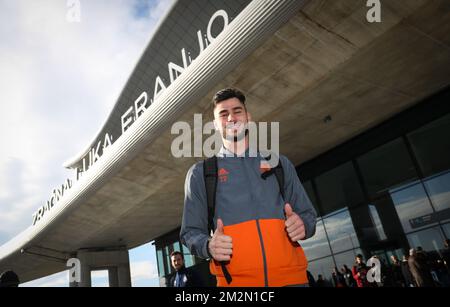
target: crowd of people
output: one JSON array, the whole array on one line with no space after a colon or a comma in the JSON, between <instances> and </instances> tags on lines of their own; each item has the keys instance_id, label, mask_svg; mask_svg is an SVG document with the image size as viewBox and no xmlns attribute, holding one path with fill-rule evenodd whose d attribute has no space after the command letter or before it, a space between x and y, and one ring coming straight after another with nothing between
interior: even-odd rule
<instances>
[{"instance_id":1,"label":"crowd of people","mask_svg":"<svg viewBox=\"0 0 450 307\"><path fill-rule=\"evenodd\" d=\"M381 274L379 279L368 278L368 274L373 274L373 270L364 262L362 255L357 255L354 264L351 269L345 264L339 269L336 267L332 269L331 277L328 281L321 273L315 280L311 273L309 277L310 286L315 287L450 287L450 240L446 239L444 242L445 248L440 254L438 258L429 257L425 251L420 247L410 249L408 255L403 255L401 260L393 254L390 258L390 264L385 263L375 255L371 257L378 259L381 266Z\"/></svg>"},{"instance_id":2,"label":"crowd of people","mask_svg":"<svg viewBox=\"0 0 450 307\"><path fill-rule=\"evenodd\" d=\"M310 287L450 287L450 239L445 239L444 244L445 248L441 252L438 259L428 256L426 252L420 247L415 248L409 250L409 255L404 255L400 261L397 256L392 255L390 264L385 263L375 255L371 257L378 259L381 266L381 272L380 279L370 282L368 275L372 273L369 266L365 263L362 255L358 254L355 258L355 262L351 268L344 264L340 269L336 267L332 269L331 278L328 280L320 273L316 280L308 270L307 275ZM195 287L202 286L201 280L196 273L185 268L183 253L176 251L170 255L171 259L171 263L175 271L169 280L167 286L172 287ZM18 276L13 271L9 270L0 274L0 287L17 287L20 282Z\"/></svg>"}]
</instances>

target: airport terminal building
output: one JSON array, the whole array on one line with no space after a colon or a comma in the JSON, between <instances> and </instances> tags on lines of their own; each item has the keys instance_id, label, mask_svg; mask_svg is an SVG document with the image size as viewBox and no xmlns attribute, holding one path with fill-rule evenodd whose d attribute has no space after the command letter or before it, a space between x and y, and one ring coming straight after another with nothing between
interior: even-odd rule
<instances>
[{"instance_id":1,"label":"airport terminal building","mask_svg":"<svg viewBox=\"0 0 450 307\"><path fill-rule=\"evenodd\" d=\"M169 255L174 250L183 251L187 266L201 273L206 284L213 285L206 261L193 256L180 242L179 235L183 205L185 175L190 166L203 157L177 158L171 154L172 126L177 121L193 122L194 114L201 114L205 121L213 119L211 99L216 90L232 86L241 89L247 96L247 106L256 122L280 122L280 152L296 165L298 175L318 213L316 235L302 244L309 261L309 270L316 279L319 274L330 280L332 268L353 265L355 255L361 253L366 259L374 254L387 264L391 255L403 256L411 248L421 246L432 257L439 257L443 249L443 240L450 237L450 43L450 6L446 0L400 2L393 0L381 1L381 22L368 22L366 1L264 0L188 1L178 0L163 19L137 64L108 118L87 147L65 164L74 171L74 177L53 192L51 198L34 213L30 227L0 248L0 269L13 268L24 282L67 269L66 260L75 257L81 260L81 282L72 281L71 286L91 286L90 271L100 268L108 269L111 286L131 286L128 250L154 240L161 286L165 285L172 272Z\"/></svg>"}]
</instances>

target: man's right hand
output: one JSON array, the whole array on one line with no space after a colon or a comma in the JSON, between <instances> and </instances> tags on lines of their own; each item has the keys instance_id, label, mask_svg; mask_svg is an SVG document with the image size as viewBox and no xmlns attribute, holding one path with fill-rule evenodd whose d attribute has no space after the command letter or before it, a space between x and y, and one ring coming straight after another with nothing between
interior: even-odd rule
<instances>
[{"instance_id":1,"label":"man's right hand","mask_svg":"<svg viewBox=\"0 0 450 307\"><path fill-rule=\"evenodd\" d=\"M228 261L231 259L232 251L232 238L224 234L223 223L220 217L217 221L217 227L208 245L211 256L217 261Z\"/></svg>"}]
</instances>

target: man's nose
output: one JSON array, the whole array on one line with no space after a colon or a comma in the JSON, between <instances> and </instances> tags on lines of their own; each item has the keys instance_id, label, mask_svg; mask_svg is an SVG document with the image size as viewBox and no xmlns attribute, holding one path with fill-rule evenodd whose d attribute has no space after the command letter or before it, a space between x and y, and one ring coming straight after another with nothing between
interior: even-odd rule
<instances>
[{"instance_id":1,"label":"man's nose","mask_svg":"<svg viewBox=\"0 0 450 307\"><path fill-rule=\"evenodd\" d=\"M235 117L233 113L230 113L228 116L228 121L231 122L235 122Z\"/></svg>"}]
</instances>

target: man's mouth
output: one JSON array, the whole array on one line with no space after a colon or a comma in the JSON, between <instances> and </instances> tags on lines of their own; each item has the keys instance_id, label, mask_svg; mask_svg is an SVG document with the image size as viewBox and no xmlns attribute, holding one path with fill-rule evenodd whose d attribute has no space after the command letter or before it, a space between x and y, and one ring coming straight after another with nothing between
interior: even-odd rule
<instances>
[{"instance_id":1,"label":"man's mouth","mask_svg":"<svg viewBox=\"0 0 450 307\"><path fill-rule=\"evenodd\" d=\"M227 123L226 125L226 129L229 130L239 130L240 126L241 128L242 123L236 122L238 123Z\"/></svg>"}]
</instances>

